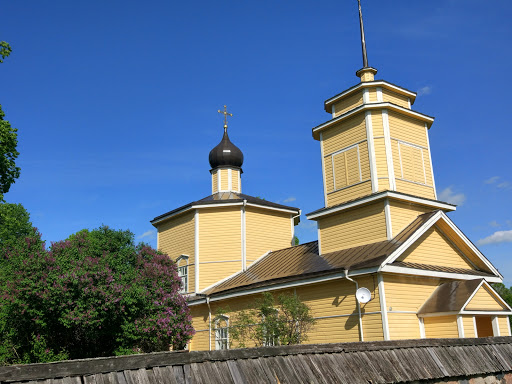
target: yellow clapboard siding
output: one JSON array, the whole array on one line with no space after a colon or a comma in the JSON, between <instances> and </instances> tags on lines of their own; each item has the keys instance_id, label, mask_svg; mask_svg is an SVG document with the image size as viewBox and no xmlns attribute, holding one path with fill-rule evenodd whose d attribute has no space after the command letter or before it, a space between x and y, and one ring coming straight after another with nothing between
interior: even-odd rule
<instances>
[{"instance_id":1,"label":"yellow clapboard siding","mask_svg":"<svg viewBox=\"0 0 512 384\"><path fill-rule=\"evenodd\" d=\"M212 193L216 193L219 191L218 180L218 170L216 170L211 173L212 177Z\"/></svg>"},{"instance_id":2,"label":"yellow clapboard siding","mask_svg":"<svg viewBox=\"0 0 512 384\"><path fill-rule=\"evenodd\" d=\"M240 178L240 171L236 169L233 169L231 170L232 174L232 190L235 191L240 191L239 180L240 182L239 176Z\"/></svg>"},{"instance_id":3,"label":"yellow clapboard siding","mask_svg":"<svg viewBox=\"0 0 512 384\"><path fill-rule=\"evenodd\" d=\"M158 225L158 238L159 250L168 255L174 260L178 257L183 254L187 255L192 258L194 257L194 212L190 212L174 217L163 223Z\"/></svg>"},{"instance_id":4,"label":"yellow clapboard siding","mask_svg":"<svg viewBox=\"0 0 512 384\"><path fill-rule=\"evenodd\" d=\"M451 316L428 317L424 318L425 332L427 338L458 338L459 333L455 314Z\"/></svg>"},{"instance_id":5,"label":"yellow clapboard siding","mask_svg":"<svg viewBox=\"0 0 512 384\"><path fill-rule=\"evenodd\" d=\"M197 333L193 337L189 346L189 350L209 350L209 335L208 328L209 330L208 320L209 322L208 313L208 308L205 304L200 306L196 306L190 307L191 316L192 320L192 325Z\"/></svg>"},{"instance_id":6,"label":"yellow clapboard siding","mask_svg":"<svg viewBox=\"0 0 512 384\"><path fill-rule=\"evenodd\" d=\"M369 101L372 102L377 102L377 93L376 88L368 88L369 96Z\"/></svg>"},{"instance_id":7,"label":"yellow clapboard siding","mask_svg":"<svg viewBox=\"0 0 512 384\"><path fill-rule=\"evenodd\" d=\"M464 330L464 337L467 338L472 338L476 337L475 332L475 330L473 316L465 315L463 315L462 318Z\"/></svg>"},{"instance_id":8,"label":"yellow clapboard siding","mask_svg":"<svg viewBox=\"0 0 512 384\"><path fill-rule=\"evenodd\" d=\"M377 173L377 177L389 177L388 173L388 169L386 153L385 144L384 138L379 138L374 140L375 153Z\"/></svg>"},{"instance_id":9,"label":"yellow clapboard siding","mask_svg":"<svg viewBox=\"0 0 512 384\"><path fill-rule=\"evenodd\" d=\"M511 336L510 332L509 331L509 316L498 316L498 321L500 332L500 336Z\"/></svg>"},{"instance_id":10,"label":"yellow clapboard siding","mask_svg":"<svg viewBox=\"0 0 512 384\"><path fill-rule=\"evenodd\" d=\"M351 186L342 190L330 193L327 196L327 206L331 206L335 205L361 197L366 196L371 194L371 181L367 180L353 186Z\"/></svg>"},{"instance_id":11,"label":"yellow clapboard siding","mask_svg":"<svg viewBox=\"0 0 512 384\"><path fill-rule=\"evenodd\" d=\"M382 201L359 208L347 211L342 214L329 216L318 220L320 232L322 253L330 252L353 247L360 245L386 240L386 231L384 211L384 205Z\"/></svg>"},{"instance_id":12,"label":"yellow clapboard siding","mask_svg":"<svg viewBox=\"0 0 512 384\"><path fill-rule=\"evenodd\" d=\"M468 304L465 308L465 310L470 311L501 311L506 310L506 307L499 303L493 293L485 286L481 286Z\"/></svg>"},{"instance_id":13,"label":"yellow clapboard siding","mask_svg":"<svg viewBox=\"0 0 512 384\"><path fill-rule=\"evenodd\" d=\"M363 104L363 95L362 90L358 90L353 94L334 104L335 116L333 117L337 117L342 114L358 106Z\"/></svg>"},{"instance_id":14,"label":"yellow clapboard siding","mask_svg":"<svg viewBox=\"0 0 512 384\"><path fill-rule=\"evenodd\" d=\"M315 325L316 331L309 333L307 342L308 344L342 342L353 342L360 341L358 319L356 315L351 316L332 318L318 319Z\"/></svg>"},{"instance_id":15,"label":"yellow clapboard siding","mask_svg":"<svg viewBox=\"0 0 512 384\"><path fill-rule=\"evenodd\" d=\"M430 161L429 152L430 151L426 149L422 149L423 153L423 158L424 168L426 180L426 184L433 187L432 169Z\"/></svg>"},{"instance_id":16,"label":"yellow clapboard siding","mask_svg":"<svg viewBox=\"0 0 512 384\"><path fill-rule=\"evenodd\" d=\"M384 135L383 120L381 111L371 111L371 116L372 126L373 136L376 137L383 137Z\"/></svg>"},{"instance_id":17,"label":"yellow clapboard siding","mask_svg":"<svg viewBox=\"0 0 512 384\"><path fill-rule=\"evenodd\" d=\"M246 207L246 258L250 260L255 260L270 250L276 250L291 247L292 235L291 214L275 211L260 209L252 207Z\"/></svg>"},{"instance_id":18,"label":"yellow clapboard siding","mask_svg":"<svg viewBox=\"0 0 512 384\"><path fill-rule=\"evenodd\" d=\"M396 139L413 144L424 147L428 146L425 127L425 123L410 117L408 117L392 111L388 111L389 119L390 134L391 138Z\"/></svg>"},{"instance_id":19,"label":"yellow clapboard siding","mask_svg":"<svg viewBox=\"0 0 512 384\"><path fill-rule=\"evenodd\" d=\"M386 304L389 311L411 311L416 312L432 294L441 281L439 279L400 275L384 274L384 283L386 298Z\"/></svg>"},{"instance_id":20,"label":"yellow clapboard siding","mask_svg":"<svg viewBox=\"0 0 512 384\"><path fill-rule=\"evenodd\" d=\"M237 206L235 207L220 207L209 209L203 209L199 210L199 264L215 261L241 260L241 208ZM229 263L229 266L220 266L220 264L208 264L200 265L199 278L200 290L223 278L228 276L241 269L241 262L239 263ZM221 274L219 268L223 268Z\"/></svg>"},{"instance_id":21,"label":"yellow clapboard siding","mask_svg":"<svg viewBox=\"0 0 512 384\"><path fill-rule=\"evenodd\" d=\"M328 155L348 147L361 141L366 139L366 130L364 114L361 113L342 122L333 127L327 129L322 133L323 141L322 140L323 146L324 154Z\"/></svg>"},{"instance_id":22,"label":"yellow clapboard siding","mask_svg":"<svg viewBox=\"0 0 512 384\"><path fill-rule=\"evenodd\" d=\"M391 200L390 203L390 213L392 226L393 238L398 234L420 215L429 212L433 210L430 208L412 204L410 203L404 203Z\"/></svg>"},{"instance_id":23,"label":"yellow clapboard siding","mask_svg":"<svg viewBox=\"0 0 512 384\"><path fill-rule=\"evenodd\" d=\"M401 95L390 90L385 88L383 88L383 101L385 102L389 102L400 106L406 108L410 109L408 97Z\"/></svg>"},{"instance_id":24,"label":"yellow clapboard siding","mask_svg":"<svg viewBox=\"0 0 512 384\"><path fill-rule=\"evenodd\" d=\"M364 314L362 315L363 331L364 341L373 341L384 340L383 330L382 325L382 317L380 313L376 314L367 314L369 315Z\"/></svg>"},{"instance_id":25,"label":"yellow clapboard siding","mask_svg":"<svg viewBox=\"0 0 512 384\"><path fill-rule=\"evenodd\" d=\"M424 167L424 163L422 149L405 144L401 143L399 145L400 149L399 150L401 158L401 175L403 179L417 183L426 184L426 181Z\"/></svg>"},{"instance_id":26,"label":"yellow clapboard siding","mask_svg":"<svg viewBox=\"0 0 512 384\"><path fill-rule=\"evenodd\" d=\"M360 175L358 145L335 155L333 155L334 177L336 189L340 189L352 185L361 181Z\"/></svg>"},{"instance_id":27,"label":"yellow clapboard siding","mask_svg":"<svg viewBox=\"0 0 512 384\"><path fill-rule=\"evenodd\" d=\"M361 143L360 142L359 147L360 158L361 168L361 180L369 180L370 178L369 154L367 141L365 141Z\"/></svg>"},{"instance_id":28,"label":"yellow clapboard siding","mask_svg":"<svg viewBox=\"0 0 512 384\"><path fill-rule=\"evenodd\" d=\"M454 246L442 233L437 227L433 226L428 230L411 246L396 260L401 261L458 268L471 269L475 269L472 265Z\"/></svg>"},{"instance_id":29,"label":"yellow clapboard siding","mask_svg":"<svg viewBox=\"0 0 512 384\"><path fill-rule=\"evenodd\" d=\"M398 177L395 182L396 182L396 191L416 196L423 197L430 199L435 199L434 189L430 186L421 185L411 182L403 180L398 180ZM400 173L397 174L400 175Z\"/></svg>"},{"instance_id":30,"label":"yellow clapboard siding","mask_svg":"<svg viewBox=\"0 0 512 384\"><path fill-rule=\"evenodd\" d=\"M391 340L412 339L417 339L421 337L420 333L419 322L418 318L416 314L402 313L388 313L388 317L389 335ZM387 285L386 287L386 296L387 294Z\"/></svg>"},{"instance_id":31,"label":"yellow clapboard siding","mask_svg":"<svg viewBox=\"0 0 512 384\"><path fill-rule=\"evenodd\" d=\"M228 169L220 169L220 175L221 173L220 182L220 190L225 191L229 190L228 189Z\"/></svg>"},{"instance_id":32,"label":"yellow clapboard siding","mask_svg":"<svg viewBox=\"0 0 512 384\"><path fill-rule=\"evenodd\" d=\"M385 191L390 190L389 183L389 179L385 178L384 179L380 178L378 181L378 191Z\"/></svg>"}]
</instances>

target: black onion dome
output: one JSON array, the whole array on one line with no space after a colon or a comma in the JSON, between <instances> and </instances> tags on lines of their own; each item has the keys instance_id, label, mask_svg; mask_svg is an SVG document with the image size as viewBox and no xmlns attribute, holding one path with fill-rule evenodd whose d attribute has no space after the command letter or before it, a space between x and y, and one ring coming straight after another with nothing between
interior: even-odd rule
<instances>
[{"instance_id":1,"label":"black onion dome","mask_svg":"<svg viewBox=\"0 0 512 384\"><path fill-rule=\"evenodd\" d=\"M225 129L223 137L220 143L210 151L209 156L209 162L212 169L220 166L224 166L241 167L243 163L243 154L241 150L237 147L230 141L226 130Z\"/></svg>"}]
</instances>

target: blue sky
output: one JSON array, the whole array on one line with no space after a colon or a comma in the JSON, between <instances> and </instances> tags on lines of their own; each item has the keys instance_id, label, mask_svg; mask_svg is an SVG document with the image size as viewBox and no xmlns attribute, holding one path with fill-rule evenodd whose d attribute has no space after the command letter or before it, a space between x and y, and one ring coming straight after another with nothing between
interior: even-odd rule
<instances>
[{"instance_id":1,"label":"blue sky","mask_svg":"<svg viewBox=\"0 0 512 384\"><path fill-rule=\"evenodd\" d=\"M230 121L230 139L245 152L243 192L300 208L306 213L322 207L323 199L319 143L312 139L311 128L329 119L323 108L324 100L359 82L354 72L362 66L356 1L175 2L156 0L149 2L121 0L84 2L20 0L2 3L0 39L10 42L14 52L0 67L0 101L10 123L19 130L21 176L6 197L7 202L23 203L47 242L60 240L81 229L105 225L133 231L137 239L156 246L156 235L149 221L156 216L211 193L208 153L222 138L222 116L216 112L224 103L235 116ZM380 71L376 76L419 93L414 109L437 118L429 133L439 198L460 204L451 217L501 271L508 286L512 285L512 193L510 107L512 88L508 66L512 58L512 3L506 1L449 0L445 1L363 0L363 7L369 63ZM302 242L316 239L315 224L304 219L296 231Z\"/></svg>"}]
</instances>

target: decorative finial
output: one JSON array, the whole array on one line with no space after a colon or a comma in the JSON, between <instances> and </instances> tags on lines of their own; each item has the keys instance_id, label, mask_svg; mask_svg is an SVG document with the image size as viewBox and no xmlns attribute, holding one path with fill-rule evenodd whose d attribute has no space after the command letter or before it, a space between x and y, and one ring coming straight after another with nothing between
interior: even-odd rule
<instances>
[{"instance_id":1,"label":"decorative finial","mask_svg":"<svg viewBox=\"0 0 512 384\"><path fill-rule=\"evenodd\" d=\"M234 115L232 114L227 112L227 107L228 106L224 105L224 111L218 110L218 113L220 113L224 115L224 131L226 132L228 127L227 118L228 116L232 117Z\"/></svg>"},{"instance_id":2,"label":"decorative finial","mask_svg":"<svg viewBox=\"0 0 512 384\"><path fill-rule=\"evenodd\" d=\"M362 15L361 4L360 0L358 0L359 13L360 29L362 46L363 64L363 68L367 68L368 66L367 52L366 47L364 30L363 21Z\"/></svg>"}]
</instances>

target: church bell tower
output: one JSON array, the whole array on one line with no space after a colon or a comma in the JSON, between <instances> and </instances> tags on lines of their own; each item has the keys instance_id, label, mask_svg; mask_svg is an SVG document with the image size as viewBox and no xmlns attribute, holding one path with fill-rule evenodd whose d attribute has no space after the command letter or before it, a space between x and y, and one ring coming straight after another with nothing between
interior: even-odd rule
<instances>
[{"instance_id":1,"label":"church bell tower","mask_svg":"<svg viewBox=\"0 0 512 384\"><path fill-rule=\"evenodd\" d=\"M413 109L416 93L386 81L375 79L376 69L368 65L366 45L360 1L358 0L363 60L363 67L355 73L360 79L359 83L325 101L324 110L331 115L331 119L313 128L313 137L320 142L324 193L324 208L311 213L307 217L318 222L320 249L322 253L382 240L390 240L418 215L436 209L450 211L456 208L452 205L437 201L437 196L428 133L434 118Z\"/></svg>"}]
</instances>

